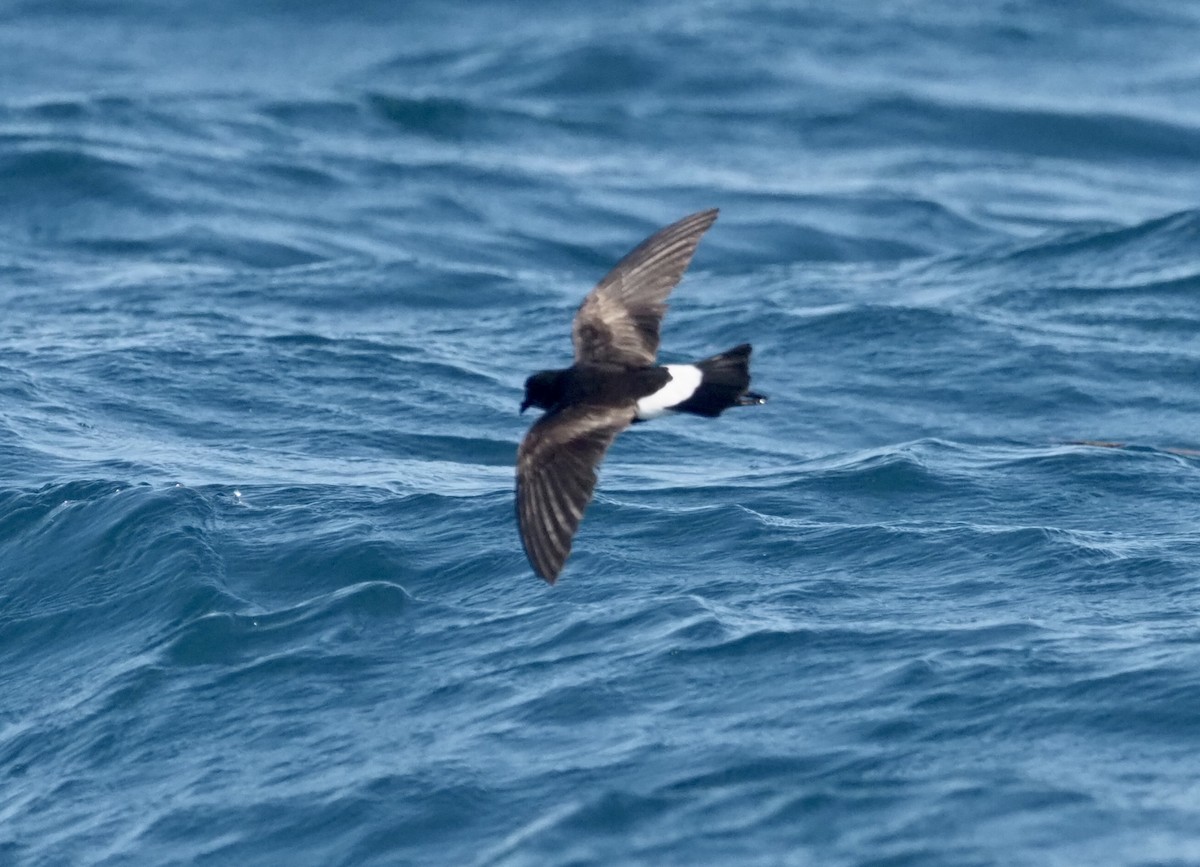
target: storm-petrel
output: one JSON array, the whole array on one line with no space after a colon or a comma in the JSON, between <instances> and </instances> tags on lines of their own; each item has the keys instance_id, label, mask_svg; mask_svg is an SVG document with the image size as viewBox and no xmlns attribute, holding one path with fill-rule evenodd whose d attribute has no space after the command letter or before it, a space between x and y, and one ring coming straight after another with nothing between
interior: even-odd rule
<instances>
[{"instance_id":1,"label":"storm-petrel","mask_svg":"<svg viewBox=\"0 0 1200 867\"><path fill-rule=\"evenodd\" d=\"M690 215L652 235L623 258L589 293L575 315L572 333L575 355L571 368L541 371L527 378L521 412L533 405L547 411L529 430L518 450L516 504L523 547L536 574L553 585L570 553L572 541L597 482L596 468L616 436L631 424L657 417L669 411L715 417L731 406L762 404L767 397L749 390L749 343L693 364L656 365L660 325L667 308L666 299L690 263L702 235L717 219L717 208Z\"/></svg>"}]
</instances>

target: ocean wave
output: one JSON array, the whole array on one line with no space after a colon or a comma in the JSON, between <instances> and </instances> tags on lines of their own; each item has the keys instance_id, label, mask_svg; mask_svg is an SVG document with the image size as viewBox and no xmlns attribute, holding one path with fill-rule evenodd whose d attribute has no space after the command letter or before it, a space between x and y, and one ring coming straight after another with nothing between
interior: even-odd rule
<instances>
[{"instance_id":1,"label":"ocean wave","mask_svg":"<svg viewBox=\"0 0 1200 867\"><path fill-rule=\"evenodd\" d=\"M6 678L0 718L0 859L23 863L534 863L929 864L1175 862L1195 854L1197 481L1197 233L1196 13L1178 4L848 4L820 9L753 0L697 12L688 4L555 7L369 3L349 16L330 4L115 3L81 6L34 0L0 27L0 619ZM514 524L514 461L532 416L517 414L526 375L571 362L570 322L585 293L640 239L688 212L722 209L671 299L659 357L673 364L752 342L754 383L771 401L710 420L678 415L631 428L611 445L565 572L553 588L533 576Z\"/></svg>"},{"instance_id":2,"label":"ocean wave","mask_svg":"<svg viewBox=\"0 0 1200 867\"><path fill-rule=\"evenodd\" d=\"M289 608L255 613L212 612L189 621L169 641L164 651L164 662L173 666L214 665L237 668L238 672L251 677L255 675L254 665L270 657L276 665L282 661L274 657L280 654L284 657L312 649L313 643L337 639L330 631L350 628L358 618L385 618L391 623L401 620L414 601L402 587L385 581L366 581L309 599ZM360 564L346 564L355 574L367 574ZM298 661L295 666L301 670L306 666Z\"/></svg>"},{"instance_id":3,"label":"ocean wave","mask_svg":"<svg viewBox=\"0 0 1200 867\"><path fill-rule=\"evenodd\" d=\"M910 142L1042 157L1070 157L1074 160L1195 160L1200 153L1200 127L1129 114L1069 111L1062 107L1040 110L1018 105L1009 106L939 101L931 98L896 97L872 100L841 114L815 122L816 136L863 135L868 129L883 130Z\"/></svg>"}]
</instances>

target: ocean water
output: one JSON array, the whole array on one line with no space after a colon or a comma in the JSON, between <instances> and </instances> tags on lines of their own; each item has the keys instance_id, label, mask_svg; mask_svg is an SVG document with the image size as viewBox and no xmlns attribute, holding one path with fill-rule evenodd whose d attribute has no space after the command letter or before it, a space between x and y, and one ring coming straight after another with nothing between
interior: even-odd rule
<instances>
[{"instance_id":1,"label":"ocean water","mask_svg":"<svg viewBox=\"0 0 1200 867\"><path fill-rule=\"evenodd\" d=\"M1200 865L1200 5L1162 0L923 2L392 3L7 0L0 20L0 865L964 865ZM615 442L564 576L551 588L531 574L514 529L512 462L530 417L516 414L525 375L570 359L569 322L584 293L621 255L657 227L705 207L721 207L664 325L663 360L685 362L749 340L766 406L640 425Z\"/></svg>"}]
</instances>

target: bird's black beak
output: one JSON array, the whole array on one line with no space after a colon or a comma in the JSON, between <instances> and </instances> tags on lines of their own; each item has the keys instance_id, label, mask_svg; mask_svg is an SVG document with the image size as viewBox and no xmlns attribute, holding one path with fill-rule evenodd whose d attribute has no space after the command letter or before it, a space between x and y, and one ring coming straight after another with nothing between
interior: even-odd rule
<instances>
[{"instance_id":1,"label":"bird's black beak","mask_svg":"<svg viewBox=\"0 0 1200 867\"><path fill-rule=\"evenodd\" d=\"M523 414L529 407L531 405L529 400L526 399L522 402L520 407L519 414Z\"/></svg>"}]
</instances>

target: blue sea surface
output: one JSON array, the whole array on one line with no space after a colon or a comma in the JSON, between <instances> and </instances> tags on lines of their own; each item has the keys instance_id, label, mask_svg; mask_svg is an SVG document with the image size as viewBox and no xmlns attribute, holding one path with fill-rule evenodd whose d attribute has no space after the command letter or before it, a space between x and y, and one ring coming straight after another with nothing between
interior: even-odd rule
<instances>
[{"instance_id":1,"label":"blue sea surface","mask_svg":"<svg viewBox=\"0 0 1200 867\"><path fill-rule=\"evenodd\" d=\"M0 865L84 865L1144 865L1200 865L1200 4L1163 0L782 3L775 0L535 3L117 0L6 0L0 21ZM708 206L721 209L664 321L663 361L690 361L751 341L755 387L772 400L710 420L682 415L638 426L615 441L563 577L552 588L532 575L514 528L513 462L530 417L516 414L528 373L570 363L570 318L585 293L620 256L657 228Z\"/></svg>"}]
</instances>

